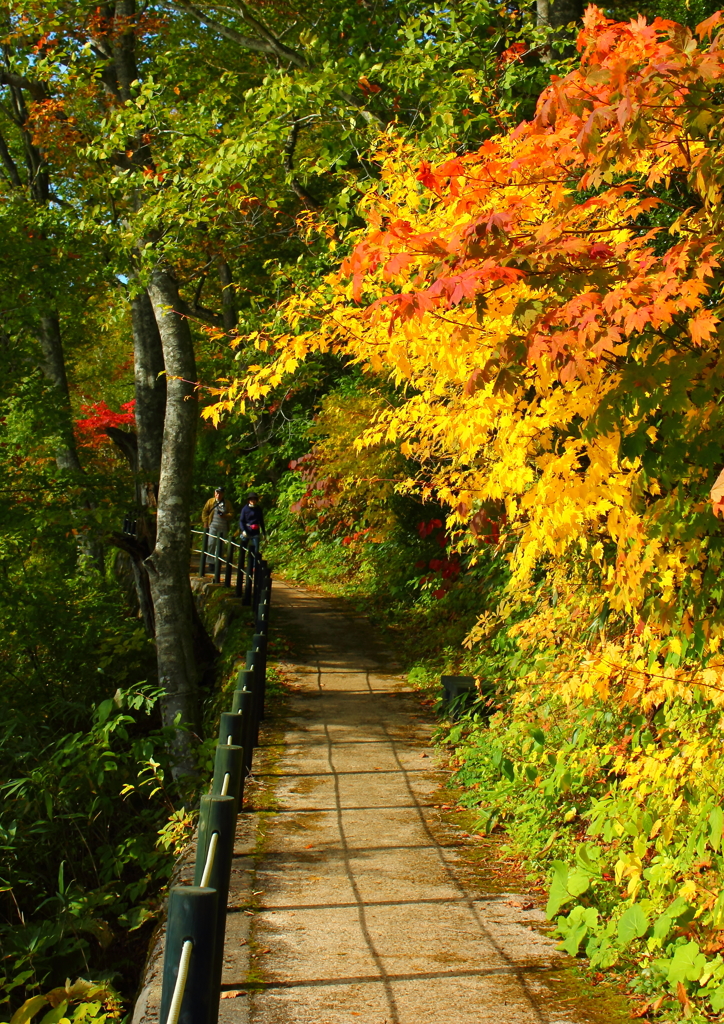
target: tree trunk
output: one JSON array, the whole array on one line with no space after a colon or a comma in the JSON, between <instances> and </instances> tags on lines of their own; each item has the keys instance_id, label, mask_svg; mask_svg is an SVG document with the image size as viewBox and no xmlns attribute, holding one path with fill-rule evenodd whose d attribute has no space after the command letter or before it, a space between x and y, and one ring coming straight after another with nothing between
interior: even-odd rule
<instances>
[{"instance_id":1,"label":"tree trunk","mask_svg":"<svg viewBox=\"0 0 724 1024\"><path fill-rule=\"evenodd\" d=\"M153 271L148 291L160 334L167 377L167 392L162 451L155 548L145 563L148 570L155 613L156 641L159 682L165 688L164 721L171 726L180 715L180 723L193 731L196 726L198 676L193 647L193 608L189 574L190 556L190 507L194 450L198 410L194 389L196 373L193 345L188 322L178 314L179 300L177 284L167 269L158 267ZM178 773L193 771L191 742L187 731L178 731L176 747Z\"/></svg>"},{"instance_id":2,"label":"tree trunk","mask_svg":"<svg viewBox=\"0 0 724 1024\"><path fill-rule=\"evenodd\" d=\"M144 290L131 299L131 306L134 346L135 410L137 445L137 470L146 486L141 496L141 504L147 504L147 493L155 489L160 477L166 398L166 383L163 347L150 298Z\"/></svg>"},{"instance_id":3,"label":"tree trunk","mask_svg":"<svg viewBox=\"0 0 724 1024\"><path fill-rule=\"evenodd\" d=\"M112 41L112 48L119 93L123 100L127 100L131 94L131 83L138 78L135 49L135 37L136 7L135 0L116 0L114 7L114 19Z\"/></svg>"},{"instance_id":4,"label":"tree trunk","mask_svg":"<svg viewBox=\"0 0 724 1024\"><path fill-rule=\"evenodd\" d=\"M59 319L56 313L41 314L39 338L43 355L42 369L46 378L57 391L62 444L56 451L56 461L59 468L65 470L80 471L81 467L74 439L69 390L64 358Z\"/></svg>"},{"instance_id":5,"label":"tree trunk","mask_svg":"<svg viewBox=\"0 0 724 1024\"><path fill-rule=\"evenodd\" d=\"M582 0L536 0L537 25L542 28L563 29L572 22L580 23L584 9ZM575 51L566 32L553 32L552 37L568 37L569 41L563 48L562 52L566 55L572 55ZM549 62L552 57L550 43L540 50L540 59L545 63Z\"/></svg>"},{"instance_id":6,"label":"tree trunk","mask_svg":"<svg viewBox=\"0 0 724 1024\"><path fill-rule=\"evenodd\" d=\"M550 0L547 4L548 24L554 28L561 28L573 22L577 23L581 21L583 14L584 6L582 0ZM538 0L538 4L542 1Z\"/></svg>"},{"instance_id":7,"label":"tree trunk","mask_svg":"<svg viewBox=\"0 0 724 1024\"><path fill-rule=\"evenodd\" d=\"M144 563L149 554L149 549L145 541L120 533L112 533L111 538L112 543L126 555L132 573L135 592L139 608L139 612L149 637L155 637L155 619L149 579Z\"/></svg>"}]
</instances>

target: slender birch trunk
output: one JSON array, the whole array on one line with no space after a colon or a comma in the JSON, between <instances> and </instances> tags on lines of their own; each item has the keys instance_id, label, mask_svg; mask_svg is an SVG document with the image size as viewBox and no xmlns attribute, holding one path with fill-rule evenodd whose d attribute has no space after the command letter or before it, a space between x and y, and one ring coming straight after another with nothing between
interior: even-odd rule
<instances>
[{"instance_id":1,"label":"slender birch trunk","mask_svg":"<svg viewBox=\"0 0 724 1024\"><path fill-rule=\"evenodd\" d=\"M189 514L198 408L194 388L196 373L193 345L188 322L178 313L179 299L177 284L166 267L157 267L152 274L148 292L160 335L167 378L167 391L161 463L155 548L145 563L148 570L155 613L157 659L159 680L166 692L164 700L164 720L169 725L178 720L190 730L196 727L198 677L194 654L192 595L189 576L190 554L190 525ZM187 734L179 731L177 746L178 772L192 771L191 746Z\"/></svg>"},{"instance_id":2,"label":"slender birch trunk","mask_svg":"<svg viewBox=\"0 0 724 1024\"><path fill-rule=\"evenodd\" d=\"M155 489L160 477L166 398L166 383L163 347L151 301L147 292L143 291L133 297L130 302L131 307L134 347L135 413L136 422L138 471L142 486L147 493L141 495L141 503L149 503L149 484Z\"/></svg>"}]
</instances>

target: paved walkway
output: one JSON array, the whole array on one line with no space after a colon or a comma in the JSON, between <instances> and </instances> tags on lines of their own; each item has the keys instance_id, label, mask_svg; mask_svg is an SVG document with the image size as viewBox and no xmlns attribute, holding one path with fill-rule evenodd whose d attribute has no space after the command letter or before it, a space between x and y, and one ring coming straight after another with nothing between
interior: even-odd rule
<instances>
[{"instance_id":1,"label":"paved walkway","mask_svg":"<svg viewBox=\"0 0 724 1024\"><path fill-rule=\"evenodd\" d=\"M221 1023L230 1024L347 1024L358 1019L366 1024L514 1024L597 1021L613 1024L618 1012L601 996L583 1006L585 992L568 977L552 941L535 928L544 918L527 900L484 891L464 867L465 841L441 832L435 807L445 800L439 789L445 776L426 758L432 724L394 669L389 653L377 646L364 620L343 615L338 603L276 582L273 592L277 629L281 624L306 646L288 667L297 685L281 735L266 743L258 772L260 808L273 790L272 811L254 810L242 814L230 901Z\"/></svg>"}]
</instances>

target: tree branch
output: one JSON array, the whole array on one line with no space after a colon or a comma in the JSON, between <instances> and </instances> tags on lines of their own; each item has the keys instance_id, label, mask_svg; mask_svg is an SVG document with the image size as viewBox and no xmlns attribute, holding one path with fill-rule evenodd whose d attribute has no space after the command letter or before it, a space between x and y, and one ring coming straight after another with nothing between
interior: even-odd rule
<instances>
[{"instance_id":1,"label":"tree branch","mask_svg":"<svg viewBox=\"0 0 724 1024\"><path fill-rule=\"evenodd\" d=\"M40 100L47 98L48 93L44 84L39 82L34 81L6 70L0 69L0 85L10 86L16 89L24 89L29 92L33 99Z\"/></svg>"},{"instance_id":2,"label":"tree branch","mask_svg":"<svg viewBox=\"0 0 724 1024\"><path fill-rule=\"evenodd\" d=\"M17 166L10 153L5 139L0 132L0 159L7 172L12 185L17 188L22 187L22 181L18 171Z\"/></svg>"},{"instance_id":3,"label":"tree branch","mask_svg":"<svg viewBox=\"0 0 724 1024\"><path fill-rule=\"evenodd\" d=\"M137 437L135 433L122 430L119 428L110 425L103 428L106 434L120 450L127 460L132 471L137 472L137 454L138 450Z\"/></svg>"},{"instance_id":4,"label":"tree branch","mask_svg":"<svg viewBox=\"0 0 724 1024\"><path fill-rule=\"evenodd\" d=\"M311 208L317 210L321 209L321 204L315 197L310 194L296 176L293 176L294 164L294 154L301 126L299 121L295 121L292 126L284 147L284 169L287 174L291 176L290 181L291 186L296 195Z\"/></svg>"},{"instance_id":5,"label":"tree branch","mask_svg":"<svg viewBox=\"0 0 724 1024\"><path fill-rule=\"evenodd\" d=\"M307 69L309 65L306 59L294 50L279 41L255 19L251 16L243 4L239 4L242 18L255 28L263 38L254 38L244 35L209 16L185 0L174 0L175 4L183 10L192 15L203 24L214 30L227 39L246 49L276 57L289 62L302 69Z\"/></svg>"},{"instance_id":6,"label":"tree branch","mask_svg":"<svg viewBox=\"0 0 724 1024\"><path fill-rule=\"evenodd\" d=\"M195 299L193 304L184 301L179 294L179 300L177 306L179 314L185 318L200 321L216 327L223 327L223 319L220 315L205 307L198 305Z\"/></svg>"}]
</instances>

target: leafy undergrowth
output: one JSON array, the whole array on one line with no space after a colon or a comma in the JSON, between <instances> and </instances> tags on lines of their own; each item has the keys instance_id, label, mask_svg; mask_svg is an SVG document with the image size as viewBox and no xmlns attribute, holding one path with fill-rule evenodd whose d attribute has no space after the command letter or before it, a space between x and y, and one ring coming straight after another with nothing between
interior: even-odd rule
<instances>
[{"instance_id":1,"label":"leafy undergrowth","mask_svg":"<svg viewBox=\"0 0 724 1024\"><path fill-rule=\"evenodd\" d=\"M510 850L523 856L530 871L549 880L548 916L556 922L563 949L573 956L585 955L594 973L621 973L637 1006L636 1015L664 1021L710 1020L724 1010L724 907L721 797L724 773L720 756L721 712L702 699L667 701L650 716L613 714L610 705L567 705L553 695L516 694L488 719L472 709L450 728L445 739L454 745L458 782L466 789L461 803L477 811L479 831L505 830Z\"/></svg>"},{"instance_id":2,"label":"leafy undergrowth","mask_svg":"<svg viewBox=\"0 0 724 1024\"><path fill-rule=\"evenodd\" d=\"M184 841L190 822L187 795L171 780L168 755L169 733L161 723L159 687L148 682L154 669L153 650L134 616L124 613L122 593L114 576L74 565L75 553L71 548L67 561L47 558L39 544L26 561L6 536L0 558L4 579L0 611L0 780L0 1020L9 1019L26 1000L70 979L87 978L132 997L177 846ZM74 1013L89 1014L87 1000Z\"/></svg>"},{"instance_id":3,"label":"leafy undergrowth","mask_svg":"<svg viewBox=\"0 0 724 1024\"><path fill-rule=\"evenodd\" d=\"M132 618L117 625L114 588L91 576L63 582L51 593L54 581L46 577L25 600L23 617L13 616L14 635L45 636L52 650L46 652L35 640L35 661L27 660L21 679L7 670L0 693L0 766L1 770L0 847L2 851L0 941L0 1020L46 1022L119 1020L134 995L171 872L195 825L198 779L173 779L170 756L174 731L162 725L159 686L132 681L154 670L149 643ZM211 593L204 612L209 629L226 641L215 671L223 685L210 687L203 703L204 737L196 748L201 781L210 776L220 711L254 630L250 614L222 590ZM37 632L36 616L55 597L55 629ZM66 628L65 615L75 623L79 606L89 622L83 633ZM59 988L51 988L66 979L94 979ZM62 658L55 654L62 636Z\"/></svg>"}]
</instances>

